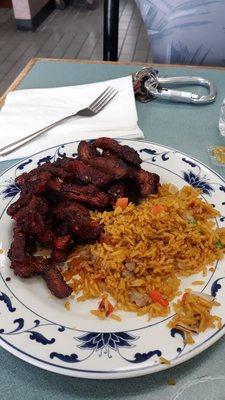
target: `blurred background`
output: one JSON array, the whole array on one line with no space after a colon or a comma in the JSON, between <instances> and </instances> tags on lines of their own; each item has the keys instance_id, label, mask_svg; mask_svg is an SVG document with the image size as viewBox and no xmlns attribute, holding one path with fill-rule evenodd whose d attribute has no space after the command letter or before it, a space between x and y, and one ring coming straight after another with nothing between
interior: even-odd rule
<instances>
[{"instance_id":1,"label":"blurred background","mask_svg":"<svg viewBox=\"0 0 225 400\"><path fill-rule=\"evenodd\" d=\"M103 0L73 0L67 1L29 0L0 0L0 96L32 57L42 57L103 60ZM139 10L133 0L120 0L119 9L119 24L118 55L119 61L151 61L146 27L142 21Z\"/></svg>"}]
</instances>

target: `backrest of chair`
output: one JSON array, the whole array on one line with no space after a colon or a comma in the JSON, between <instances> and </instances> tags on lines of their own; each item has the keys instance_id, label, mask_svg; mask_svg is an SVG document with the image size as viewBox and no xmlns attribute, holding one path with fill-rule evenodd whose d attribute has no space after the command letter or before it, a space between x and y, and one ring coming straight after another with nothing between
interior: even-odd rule
<instances>
[{"instance_id":1,"label":"backrest of chair","mask_svg":"<svg viewBox=\"0 0 225 400\"><path fill-rule=\"evenodd\" d=\"M165 63L208 65L218 65L225 66L225 0L135 0L139 8L146 26L150 42L151 52L154 62Z\"/></svg>"}]
</instances>

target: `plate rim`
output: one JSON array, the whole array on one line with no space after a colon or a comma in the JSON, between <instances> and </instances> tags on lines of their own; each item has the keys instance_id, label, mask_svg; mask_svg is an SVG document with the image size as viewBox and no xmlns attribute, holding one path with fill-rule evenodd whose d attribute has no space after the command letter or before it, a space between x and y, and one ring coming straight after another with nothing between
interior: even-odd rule
<instances>
[{"instance_id":1,"label":"plate rim","mask_svg":"<svg viewBox=\"0 0 225 400\"><path fill-rule=\"evenodd\" d=\"M114 138L114 140L120 140L132 142L145 143L151 144L157 146L158 146L167 150L170 150L176 153L179 153L190 158L191 159L199 163L216 175L222 180L225 182L225 178L224 178L216 171L212 168L207 165L203 162L196 158L182 151L181 151L169 146L163 145L159 143L148 140L117 137L118 138ZM40 151L32 154L28 156L16 159L20 161L17 161L8 168L1 173L0 177L10 170L10 169L15 167L18 164L38 154L52 149L56 147L59 147L63 145L67 145L80 142L82 140L74 140L76 141L63 142L47 148ZM0 160L0 162L3 162L14 161L11 159L7 160ZM95 140L93 139L86 139L89 140Z\"/></svg>"},{"instance_id":2,"label":"plate rim","mask_svg":"<svg viewBox=\"0 0 225 400\"><path fill-rule=\"evenodd\" d=\"M160 364L142 367L138 366L131 370L105 371L91 371L65 367L45 361L39 359L31 355L30 355L10 344L0 336L0 346L18 358L32 365L43 369L52 372L62 375L88 379L117 379L137 377L157 372L160 372L186 362L191 359L200 354L210 347L225 335L225 322L220 330L219 329L215 332L202 343L199 343L194 349L190 349L187 353L171 361L170 365ZM147 140L118 137L117 140L147 144L160 147L162 149L173 151L174 153L188 157L191 160L193 160L215 175L225 183L225 179L220 174L200 160L172 147L171 147ZM14 169L17 165L26 160L44 152L60 146L73 144L80 142L80 140L74 140L76 141L63 142L39 151L28 156L19 159L0 174L0 178L12 169Z\"/></svg>"}]
</instances>

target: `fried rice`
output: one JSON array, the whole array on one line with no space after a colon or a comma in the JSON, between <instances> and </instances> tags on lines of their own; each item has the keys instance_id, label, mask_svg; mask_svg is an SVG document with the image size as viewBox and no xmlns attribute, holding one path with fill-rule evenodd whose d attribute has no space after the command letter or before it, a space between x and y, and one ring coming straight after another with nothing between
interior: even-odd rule
<instances>
[{"instance_id":1,"label":"fried rice","mask_svg":"<svg viewBox=\"0 0 225 400\"><path fill-rule=\"evenodd\" d=\"M185 186L180 190L169 184L163 184L159 189L159 194L150 196L137 205L130 203L124 210L117 206L113 211L97 212L92 212L92 220L103 222L105 232L101 242L76 247L69 259L67 268L64 272L64 278L78 296L78 301L83 301L94 298L99 298L106 293L114 300L116 310L132 311L140 315L148 314L149 318L167 316L170 310L170 303L179 294L181 279L200 272L205 276L209 267L224 256L225 234L225 228L218 229L215 224L215 219L219 214L213 207L202 199L200 191L190 186Z\"/></svg>"},{"instance_id":2,"label":"fried rice","mask_svg":"<svg viewBox=\"0 0 225 400\"><path fill-rule=\"evenodd\" d=\"M202 293L195 292L189 291L185 291L181 299L178 300L173 306L176 313L175 315L168 324L168 327L172 328L176 328L183 331L185 334L185 341L188 345L194 343L194 340L192 336L193 333L197 334L203 332L209 328L215 328L222 329L222 322L220 317L211 314L212 307L221 305L212 296Z\"/></svg>"}]
</instances>

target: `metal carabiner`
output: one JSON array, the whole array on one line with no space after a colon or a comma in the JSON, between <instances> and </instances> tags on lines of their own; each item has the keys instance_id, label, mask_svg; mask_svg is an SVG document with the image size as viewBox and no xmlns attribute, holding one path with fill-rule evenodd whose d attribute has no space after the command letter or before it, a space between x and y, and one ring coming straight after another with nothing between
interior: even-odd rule
<instances>
[{"instance_id":1,"label":"metal carabiner","mask_svg":"<svg viewBox=\"0 0 225 400\"><path fill-rule=\"evenodd\" d=\"M217 89L214 83L204 78L195 76L191 77L187 76L175 77L159 77L155 73L154 77L147 79L144 83L144 87L146 91L147 96L151 98L158 99L162 99L175 102L191 103L196 104L205 104L210 103L215 101L217 93ZM200 96L201 95L191 92L185 92L187 91L166 88L171 85L195 85L207 87L209 91L209 94Z\"/></svg>"}]
</instances>

